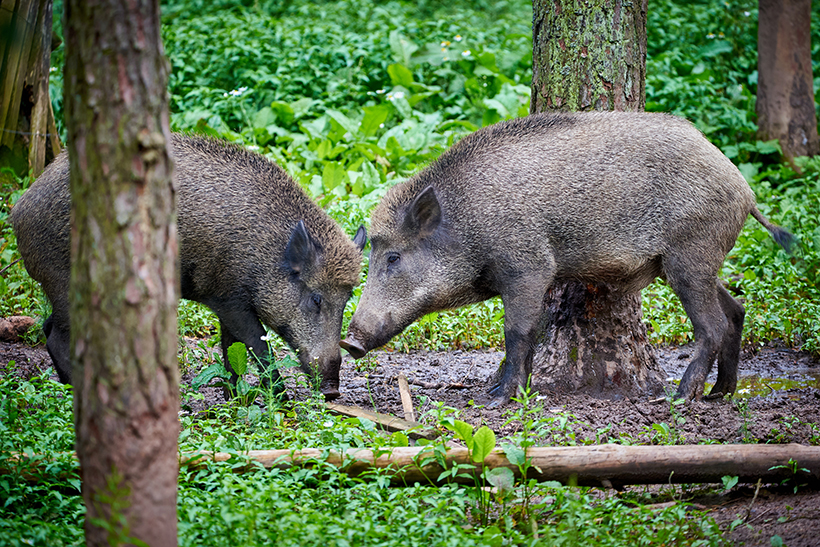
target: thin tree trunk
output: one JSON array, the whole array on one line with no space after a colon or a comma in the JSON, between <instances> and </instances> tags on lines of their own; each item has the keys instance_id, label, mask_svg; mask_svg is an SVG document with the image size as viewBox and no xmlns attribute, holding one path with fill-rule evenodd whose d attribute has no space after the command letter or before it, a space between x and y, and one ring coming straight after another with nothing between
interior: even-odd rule
<instances>
[{"instance_id":1,"label":"thin tree trunk","mask_svg":"<svg viewBox=\"0 0 820 547\"><path fill-rule=\"evenodd\" d=\"M533 39L534 50L531 113L551 111L622 110L642 111L645 105L646 1L632 3L621 0L591 0L582 4L566 0L550 1L534 0ZM545 297L541 332L533 363L533 386L540 391L586 392L598 396L617 396L625 394L656 393L662 388L662 375L646 335L646 325L642 322L640 293L623 293L606 284L588 284L572 281L557 283Z\"/></svg>"},{"instance_id":2,"label":"thin tree trunk","mask_svg":"<svg viewBox=\"0 0 820 547\"><path fill-rule=\"evenodd\" d=\"M176 501L178 414L178 389L176 305L178 300L176 215L171 163L167 148L170 138L166 86L168 70L161 44L158 1L70 0L65 3L66 61L65 100L71 164L72 209L71 332L77 453L81 464L82 491L87 508L85 531L88 546L130 543L134 537L154 547L177 545Z\"/></svg>"},{"instance_id":3,"label":"thin tree trunk","mask_svg":"<svg viewBox=\"0 0 820 547\"><path fill-rule=\"evenodd\" d=\"M758 117L758 137L762 140L778 139L785 157L790 159L799 156L813 156L820 152L818 137L813 85L811 50L811 0L759 0L758 52L758 87L756 108Z\"/></svg>"}]
</instances>

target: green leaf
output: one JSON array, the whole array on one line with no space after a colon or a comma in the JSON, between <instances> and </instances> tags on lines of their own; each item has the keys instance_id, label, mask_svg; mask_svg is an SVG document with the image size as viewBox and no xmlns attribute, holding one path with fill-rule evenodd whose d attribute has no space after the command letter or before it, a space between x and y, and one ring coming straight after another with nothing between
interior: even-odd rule
<instances>
[{"instance_id":1,"label":"green leaf","mask_svg":"<svg viewBox=\"0 0 820 547\"><path fill-rule=\"evenodd\" d=\"M413 73L405 66L401 64L392 64L388 66L387 71L394 86L402 86L408 88L413 84Z\"/></svg>"},{"instance_id":2,"label":"green leaf","mask_svg":"<svg viewBox=\"0 0 820 547\"><path fill-rule=\"evenodd\" d=\"M482 426L476 432L473 437L472 460L477 463L483 462L486 457L496 446L496 437L494 432L486 426Z\"/></svg>"},{"instance_id":3,"label":"green leaf","mask_svg":"<svg viewBox=\"0 0 820 547\"><path fill-rule=\"evenodd\" d=\"M391 436L392 445L398 447L409 447L409 440L407 436L404 432L400 431L395 431Z\"/></svg>"},{"instance_id":4,"label":"green leaf","mask_svg":"<svg viewBox=\"0 0 820 547\"><path fill-rule=\"evenodd\" d=\"M253 127L259 129L265 129L267 126L275 124L277 117L276 113L269 107L264 107L255 113L252 120Z\"/></svg>"},{"instance_id":5,"label":"green leaf","mask_svg":"<svg viewBox=\"0 0 820 547\"><path fill-rule=\"evenodd\" d=\"M280 101L275 101L271 103L271 109L282 126L289 126L294 119L295 115L294 107L287 103ZM308 106L313 103L311 99L306 99L309 101Z\"/></svg>"},{"instance_id":6,"label":"green leaf","mask_svg":"<svg viewBox=\"0 0 820 547\"><path fill-rule=\"evenodd\" d=\"M325 164L322 175L322 180L323 186L326 191L331 191L341 184L344 179L345 173L346 171L344 167L341 163L332 161Z\"/></svg>"},{"instance_id":7,"label":"green leaf","mask_svg":"<svg viewBox=\"0 0 820 547\"><path fill-rule=\"evenodd\" d=\"M514 475L513 471L505 467L500 467L489 470L485 475L488 482L495 487L501 492L505 494L512 492L514 484Z\"/></svg>"},{"instance_id":8,"label":"green leaf","mask_svg":"<svg viewBox=\"0 0 820 547\"><path fill-rule=\"evenodd\" d=\"M781 149L779 141L776 139L766 141L757 141L755 146L757 150L760 154L768 154L781 153Z\"/></svg>"},{"instance_id":9,"label":"green leaf","mask_svg":"<svg viewBox=\"0 0 820 547\"><path fill-rule=\"evenodd\" d=\"M499 527L495 526L490 526L485 529L482 535L482 543L488 547L501 547L504 543L505 537Z\"/></svg>"},{"instance_id":10,"label":"green leaf","mask_svg":"<svg viewBox=\"0 0 820 547\"><path fill-rule=\"evenodd\" d=\"M521 448L511 444L506 444L503 446L503 450L507 458L510 463L519 467L523 466L526 462L526 452Z\"/></svg>"},{"instance_id":11,"label":"green leaf","mask_svg":"<svg viewBox=\"0 0 820 547\"><path fill-rule=\"evenodd\" d=\"M230 375L223 364L220 361L209 366L200 372L192 381L192 389L197 390L204 385L208 384L212 379L216 378L229 379Z\"/></svg>"},{"instance_id":12,"label":"green leaf","mask_svg":"<svg viewBox=\"0 0 820 547\"><path fill-rule=\"evenodd\" d=\"M358 132L359 128L359 124L355 122L337 110L329 109L327 112L328 116L335 121L344 128L344 130L354 135Z\"/></svg>"},{"instance_id":13,"label":"green leaf","mask_svg":"<svg viewBox=\"0 0 820 547\"><path fill-rule=\"evenodd\" d=\"M242 376L247 372L248 354L245 344L241 342L234 342L228 349L228 359L231 367L237 375Z\"/></svg>"},{"instance_id":14,"label":"green leaf","mask_svg":"<svg viewBox=\"0 0 820 547\"><path fill-rule=\"evenodd\" d=\"M410 66L410 57L419 47L404 36L397 30L391 30L389 37L389 42L393 56L396 61L405 65L406 66Z\"/></svg>"},{"instance_id":15,"label":"green leaf","mask_svg":"<svg viewBox=\"0 0 820 547\"><path fill-rule=\"evenodd\" d=\"M464 441L468 449L472 450L473 446L473 426L461 420L455 420L453 423L452 428L458 438Z\"/></svg>"},{"instance_id":16,"label":"green leaf","mask_svg":"<svg viewBox=\"0 0 820 547\"><path fill-rule=\"evenodd\" d=\"M236 387L236 392L239 397L244 397L250 392L251 388L250 384L244 379L240 378L237 382Z\"/></svg>"},{"instance_id":17,"label":"green leaf","mask_svg":"<svg viewBox=\"0 0 820 547\"><path fill-rule=\"evenodd\" d=\"M359 130L366 136L372 136L378 131L380 127L388 118L390 111L390 106L385 104L374 106L368 106L363 108L364 116Z\"/></svg>"},{"instance_id":18,"label":"green leaf","mask_svg":"<svg viewBox=\"0 0 820 547\"><path fill-rule=\"evenodd\" d=\"M732 43L726 40L716 40L701 48L698 53L698 57L712 57L733 51Z\"/></svg>"}]
</instances>

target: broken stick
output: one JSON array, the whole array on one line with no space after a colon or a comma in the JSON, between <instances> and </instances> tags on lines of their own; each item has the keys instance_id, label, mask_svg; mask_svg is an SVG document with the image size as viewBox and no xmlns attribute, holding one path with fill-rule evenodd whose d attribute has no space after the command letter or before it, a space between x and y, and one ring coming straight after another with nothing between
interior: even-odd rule
<instances>
[{"instance_id":1,"label":"broken stick","mask_svg":"<svg viewBox=\"0 0 820 547\"><path fill-rule=\"evenodd\" d=\"M327 402L326 406L333 413L351 417L364 418L373 421L383 429L389 431L402 431L412 438L423 438L432 440L441 435L439 431L414 421L404 420L400 418L356 407L351 407Z\"/></svg>"},{"instance_id":2,"label":"broken stick","mask_svg":"<svg viewBox=\"0 0 820 547\"><path fill-rule=\"evenodd\" d=\"M403 372L398 373L398 383L405 419L410 422L415 422L415 419L413 405L410 390L407 379Z\"/></svg>"}]
</instances>

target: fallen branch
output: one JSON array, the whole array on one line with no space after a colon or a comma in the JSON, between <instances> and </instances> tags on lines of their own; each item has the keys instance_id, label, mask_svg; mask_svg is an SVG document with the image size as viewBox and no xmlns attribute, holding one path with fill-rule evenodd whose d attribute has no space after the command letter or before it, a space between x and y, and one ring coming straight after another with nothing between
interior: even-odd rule
<instances>
[{"instance_id":1,"label":"fallen branch","mask_svg":"<svg viewBox=\"0 0 820 547\"><path fill-rule=\"evenodd\" d=\"M624 446L612 444L574 447L532 447L526 452L532 463L527 477L541 481L554 481L581 486L601 486L607 481L615 485L686 483L720 483L723 476L738 476L741 483L775 483L795 477L788 462L795 461L801 470L798 476L802 485L820 487L820 448L794 444L780 445L698 445L676 446ZM239 458L246 457L249 463L238 468L236 472L251 471L260 467L282 469L321 465L331 465L352 476L358 477L376 473L390 476L392 485L421 484L436 484L444 468L436 461L430 447L399 447L377 451L356 449L340 453L331 449L271 450L250 451ZM445 463L448 470L455 464L462 466L455 482L474 484L474 477L481 472L480 466L473 463L467 449L449 447L446 452ZM202 467L209 461L222 462L237 458L237 454L201 452L180 456L180 466ZM35 481L41 466L53 465L52 461L17 454L10 459L24 464L26 476ZM510 463L502 451L496 449L487 456L484 463L487 468L508 467L519 478L519 469ZM0 474L10 474L11 470L0 467ZM77 470L73 469L65 472L74 476Z\"/></svg>"},{"instance_id":2,"label":"fallen branch","mask_svg":"<svg viewBox=\"0 0 820 547\"><path fill-rule=\"evenodd\" d=\"M554 481L582 486L601 486L606 480L616 485L684 483L720 483L723 476L738 476L740 482L776 482L795 477L788 465L791 459L810 471L800 473L800 480L820 486L820 448L793 444L783 445L704 445L672 446L625 446L609 444L577 447L531 447L527 453L531 461L528 477L540 481ZM315 465L319 460L338 468L352 476L360 476L380 470L390 475L394 484L435 483L444 469L435 460L429 447L398 447L388 451L357 449L342 453L321 449L250 451L246 456L253 462L266 468L287 468L292 466ZM446 468L459 464L466 471L471 468L474 477L481 468L472 462L466 448L448 448L446 455ZM510 463L502 451L496 449L487 456L484 463L487 468L507 467L518 477L518 468ZM232 455L223 453L200 453L189 457L183 465L200 465L206 461L225 461ZM473 477L458 475L456 482L473 483Z\"/></svg>"},{"instance_id":3,"label":"fallen branch","mask_svg":"<svg viewBox=\"0 0 820 547\"><path fill-rule=\"evenodd\" d=\"M387 431L402 431L408 434L412 438L423 438L432 440L440 435L439 431L433 428L426 427L419 423L402 419L389 415L375 412L356 407L352 407L331 403L325 403L329 411L335 414L359 418L364 418L373 421L383 429Z\"/></svg>"}]
</instances>

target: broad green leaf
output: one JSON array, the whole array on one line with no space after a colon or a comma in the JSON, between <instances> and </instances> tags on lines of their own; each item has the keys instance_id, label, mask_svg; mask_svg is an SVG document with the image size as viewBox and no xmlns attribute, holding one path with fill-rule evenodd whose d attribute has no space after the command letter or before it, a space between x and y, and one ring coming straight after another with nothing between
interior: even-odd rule
<instances>
[{"instance_id":1,"label":"broad green leaf","mask_svg":"<svg viewBox=\"0 0 820 547\"><path fill-rule=\"evenodd\" d=\"M274 125L277 119L277 114L269 107L264 107L256 112L252 119L253 127L260 129L263 129L270 125Z\"/></svg>"},{"instance_id":2,"label":"broad green leaf","mask_svg":"<svg viewBox=\"0 0 820 547\"><path fill-rule=\"evenodd\" d=\"M244 379L240 378L237 382L236 387L236 392L239 397L244 397L250 392L251 388L250 384Z\"/></svg>"},{"instance_id":3,"label":"broad green leaf","mask_svg":"<svg viewBox=\"0 0 820 547\"><path fill-rule=\"evenodd\" d=\"M396 61L405 65L406 66L410 66L410 57L419 47L404 36L397 30L391 30L389 37L389 42L393 56Z\"/></svg>"},{"instance_id":4,"label":"broad green leaf","mask_svg":"<svg viewBox=\"0 0 820 547\"><path fill-rule=\"evenodd\" d=\"M387 70L392 82L394 86L402 86L408 88L413 84L413 72L403 65L397 63L388 66Z\"/></svg>"},{"instance_id":5,"label":"broad green leaf","mask_svg":"<svg viewBox=\"0 0 820 547\"><path fill-rule=\"evenodd\" d=\"M338 162L331 161L326 163L323 170L322 179L323 186L326 191L333 191L344 179L346 170L342 164Z\"/></svg>"},{"instance_id":6,"label":"broad green leaf","mask_svg":"<svg viewBox=\"0 0 820 547\"><path fill-rule=\"evenodd\" d=\"M756 147L757 151L762 154L766 154L781 153L781 149L779 141L776 139L766 141L756 141Z\"/></svg>"},{"instance_id":7,"label":"broad green leaf","mask_svg":"<svg viewBox=\"0 0 820 547\"><path fill-rule=\"evenodd\" d=\"M344 130L354 135L358 132L359 128L359 124L352 120L342 113L336 110L331 109L327 110L327 115L341 126L345 129Z\"/></svg>"},{"instance_id":8,"label":"broad green leaf","mask_svg":"<svg viewBox=\"0 0 820 547\"><path fill-rule=\"evenodd\" d=\"M294 108L289 104L281 101L275 101L271 103L271 109L276 115L277 119L282 126L289 126L292 122L294 120L295 114ZM311 98L307 100L312 102Z\"/></svg>"},{"instance_id":9,"label":"broad green leaf","mask_svg":"<svg viewBox=\"0 0 820 547\"><path fill-rule=\"evenodd\" d=\"M486 426L481 426L476 432L473 437L472 460L477 463L483 462L488 454L496 447L496 437L494 432Z\"/></svg>"},{"instance_id":10,"label":"broad green leaf","mask_svg":"<svg viewBox=\"0 0 820 547\"><path fill-rule=\"evenodd\" d=\"M209 366L200 372L192 381L192 389L197 390L204 385L208 384L212 379L217 378L228 379L230 376L227 370L220 361Z\"/></svg>"},{"instance_id":11,"label":"broad green leaf","mask_svg":"<svg viewBox=\"0 0 820 547\"><path fill-rule=\"evenodd\" d=\"M248 354L245 344L241 342L234 342L228 349L228 359L231 367L237 375L242 376L247 372Z\"/></svg>"},{"instance_id":12,"label":"broad green leaf","mask_svg":"<svg viewBox=\"0 0 820 547\"><path fill-rule=\"evenodd\" d=\"M523 466L526 462L526 454L524 450L514 445L510 444L506 444L503 446L503 450L509 462L514 465L519 466Z\"/></svg>"},{"instance_id":13,"label":"broad green leaf","mask_svg":"<svg viewBox=\"0 0 820 547\"><path fill-rule=\"evenodd\" d=\"M389 105L385 104L363 107L364 115L360 128L361 133L367 136L372 136L378 131L380 127L388 118L390 111Z\"/></svg>"},{"instance_id":14,"label":"broad green leaf","mask_svg":"<svg viewBox=\"0 0 820 547\"><path fill-rule=\"evenodd\" d=\"M391 436L393 446L400 447L409 447L409 440L407 436L404 432L400 431L395 431Z\"/></svg>"},{"instance_id":15,"label":"broad green leaf","mask_svg":"<svg viewBox=\"0 0 820 547\"><path fill-rule=\"evenodd\" d=\"M513 471L505 467L499 467L487 471L486 478L491 485L495 487L501 492L505 494L512 492L514 484L514 475Z\"/></svg>"},{"instance_id":16,"label":"broad green leaf","mask_svg":"<svg viewBox=\"0 0 820 547\"><path fill-rule=\"evenodd\" d=\"M699 49L698 56L707 58L716 56L724 53L733 52L733 47L732 43L726 40L716 40Z\"/></svg>"},{"instance_id":17,"label":"broad green leaf","mask_svg":"<svg viewBox=\"0 0 820 547\"><path fill-rule=\"evenodd\" d=\"M473 426L461 420L454 420L452 428L458 438L464 441L468 449L473 450Z\"/></svg>"}]
</instances>

